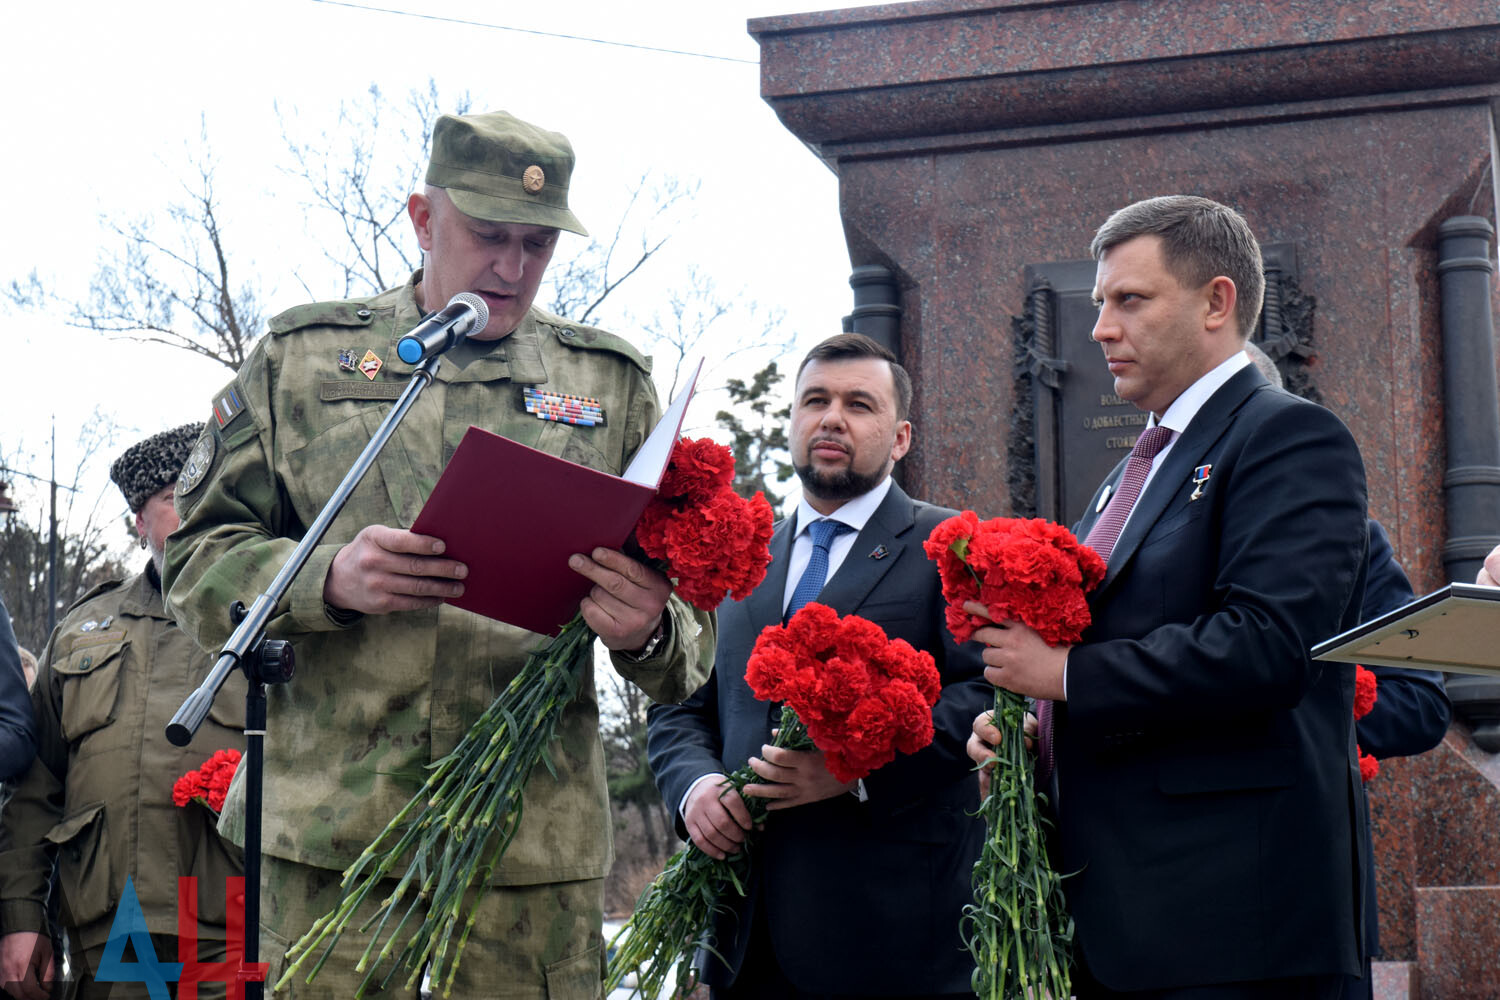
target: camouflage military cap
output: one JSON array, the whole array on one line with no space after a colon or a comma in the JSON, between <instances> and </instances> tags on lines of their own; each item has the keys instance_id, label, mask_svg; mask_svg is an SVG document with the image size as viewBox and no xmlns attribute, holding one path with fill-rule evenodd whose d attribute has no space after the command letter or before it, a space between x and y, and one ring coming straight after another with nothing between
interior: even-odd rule
<instances>
[{"instance_id":1,"label":"camouflage military cap","mask_svg":"<svg viewBox=\"0 0 1500 1000\"><path fill-rule=\"evenodd\" d=\"M137 514L153 495L176 482L186 458L203 429L202 422L187 424L156 434L134 445L116 459L110 468L110 477L122 491L132 512Z\"/></svg>"},{"instance_id":2,"label":"camouflage military cap","mask_svg":"<svg viewBox=\"0 0 1500 1000\"><path fill-rule=\"evenodd\" d=\"M433 128L431 156L425 182L446 189L454 205L467 215L489 221L554 227L587 236L587 230L568 208L568 188L574 163L573 149L565 136L538 128L503 111L461 116L443 115Z\"/></svg>"}]
</instances>

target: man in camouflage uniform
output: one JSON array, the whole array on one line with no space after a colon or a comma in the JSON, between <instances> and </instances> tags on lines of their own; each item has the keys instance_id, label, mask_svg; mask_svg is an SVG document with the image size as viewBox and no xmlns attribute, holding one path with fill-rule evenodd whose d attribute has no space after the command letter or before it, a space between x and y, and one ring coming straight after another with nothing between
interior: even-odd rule
<instances>
[{"instance_id":1,"label":"man in camouflage uniform","mask_svg":"<svg viewBox=\"0 0 1500 1000\"><path fill-rule=\"evenodd\" d=\"M32 695L38 733L38 755L20 782L0 824L0 987L27 1000L45 998L56 971L47 918L48 887L54 864L76 975L97 970L129 877L160 961L178 961L178 876L198 877L198 961L222 962L226 951L226 877L242 874L240 851L217 836L214 813L198 801L175 807L171 791L177 777L200 766L215 750L242 746L245 686L240 676L227 686L190 748L172 747L163 734L169 718L209 672L208 659L167 616L159 579L165 538L178 524L172 496L178 473L202 426L192 423L156 435L128 449L109 470L135 515L136 530L152 558L143 571L128 580L101 585L79 601L57 627L43 655ZM145 998L144 983L93 983L84 975L76 997ZM224 996L223 985L200 988L200 996ZM126 948L124 963L143 958Z\"/></svg>"},{"instance_id":2,"label":"man in camouflage uniform","mask_svg":"<svg viewBox=\"0 0 1500 1000\"><path fill-rule=\"evenodd\" d=\"M167 549L171 602L201 646L217 648L229 634L228 604L262 592L411 377L396 344L423 316L465 290L481 295L490 309L488 325L444 356L435 382L425 390L308 563L269 625L272 635L296 638L298 675L270 692L265 808L266 893L261 956L278 978L285 948L338 902L340 874L417 790L426 764L449 752L544 638L442 603L461 593L467 567L444 557L440 540L407 531L470 424L593 468L619 475L659 418L647 360L623 340L531 307L561 229L585 234L566 202L574 155L566 139L501 113L439 119L424 191L411 196L407 207L426 263L405 285L366 299L301 306L275 318L234 381L216 398L214 418L178 484L183 527ZM539 767L524 792L524 819L492 881L458 970L457 995L526 999L594 998L600 995L602 884L613 849L592 674L565 713L552 757L557 776ZM583 616L611 651L613 667L657 700L680 701L702 683L712 662L713 622L676 599L665 576L614 550L598 549L569 563L596 584L582 603ZM367 941L351 932L311 985L294 979L287 996L348 999L363 976L352 968ZM598 427L539 420L523 409L523 387L594 397L605 411Z\"/></svg>"}]
</instances>

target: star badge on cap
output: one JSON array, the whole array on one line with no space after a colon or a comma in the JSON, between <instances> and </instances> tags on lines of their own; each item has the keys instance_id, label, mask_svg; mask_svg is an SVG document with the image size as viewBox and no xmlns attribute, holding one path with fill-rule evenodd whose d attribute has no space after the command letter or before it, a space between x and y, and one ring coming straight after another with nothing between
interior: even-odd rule
<instances>
[{"instance_id":1,"label":"star badge on cap","mask_svg":"<svg viewBox=\"0 0 1500 1000\"><path fill-rule=\"evenodd\" d=\"M533 164L525 169L522 176L522 186L527 193L534 194L539 193L545 185L545 173L540 166Z\"/></svg>"},{"instance_id":2,"label":"star badge on cap","mask_svg":"<svg viewBox=\"0 0 1500 1000\"><path fill-rule=\"evenodd\" d=\"M368 350L359 363L359 369L369 380L373 381L383 364L380 358L372 350Z\"/></svg>"}]
</instances>

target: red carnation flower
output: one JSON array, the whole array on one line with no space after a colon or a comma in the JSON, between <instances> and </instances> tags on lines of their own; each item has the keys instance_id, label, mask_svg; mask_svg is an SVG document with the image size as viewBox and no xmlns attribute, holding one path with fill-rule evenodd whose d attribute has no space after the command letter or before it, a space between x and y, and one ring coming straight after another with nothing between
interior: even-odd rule
<instances>
[{"instance_id":1,"label":"red carnation flower","mask_svg":"<svg viewBox=\"0 0 1500 1000\"><path fill-rule=\"evenodd\" d=\"M730 490L735 461L730 450L709 439L682 439L677 442L657 494L642 513L635 530L637 542L649 557L665 562L665 571L675 579L675 591L687 602L703 610L713 610L727 596L742 600L762 581L770 559L768 546L773 526L773 512L761 492L746 500Z\"/></svg>"},{"instance_id":2,"label":"red carnation flower","mask_svg":"<svg viewBox=\"0 0 1500 1000\"><path fill-rule=\"evenodd\" d=\"M172 794L174 805L181 807L185 806L195 798L206 798L206 788L197 770L192 770L179 777L174 783Z\"/></svg>"},{"instance_id":3,"label":"red carnation flower","mask_svg":"<svg viewBox=\"0 0 1500 1000\"><path fill-rule=\"evenodd\" d=\"M682 438L675 444L659 488L659 495L675 498L709 497L731 486L736 462L730 450L709 438L694 439Z\"/></svg>"},{"instance_id":4,"label":"red carnation flower","mask_svg":"<svg viewBox=\"0 0 1500 1000\"><path fill-rule=\"evenodd\" d=\"M1365 717L1373 708L1377 700L1377 679L1373 672L1361 665L1356 664L1355 673L1355 692L1353 706L1353 715L1356 720Z\"/></svg>"},{"instance_id":5,"label":"red carnation flower","mask_svg":"<svg viewBox=\"0 0 1500 1000\"><path fill-rule=\"evenodd\" d=\"M939 698L941 682L932 657L901 640L890 640L878 625L853 615L840 619L832 608L813 602L801 609L785 626L768 626L757 640L746 669L746 681L759 699L784 702L802 723L815 746L824 751L827 769L843 783L859 779L893 759L896 752L913 753L932 742L933 734L931 707Z\"/></svg>"},{"instance_id":6,"label":"red carnation flower","mask_svg":"<svg viewBox=\"0 0 1500 1000\"><path fill-rule=\"evenodd\" d=\"M1066 528L1043 519L998 518L981 522L972 511L965 511L938 524L923 545L928 557L937 563L947 604L946 623L958 642L968 641L975 630L989 623L962 610L966 600L985 604L993 621L1017 620L1036 630L1048 644L1076 643L1091 621L1085 594L1103 580L1106 565L1096 552L1080 543Z\"/></svg>"},{"instance_id":7,"label":"red carnation flower","mask_svg":"<svg viewBox=\"0 0 1500 1000\"><path fill-rule=\"evenodd\" d=\"M181 808L196 799L216 812L221 812L229 787L242 755L238 749L230 748L217 751L199 768L189 771L177 779L173 788L173 803Z\"/></svg>"},{"instance_id":8,"label":"red carnation flower","mask_svg":"<svg viewBox=\"0 0 1500 1000\"><path fill-rule=\"evenodd\" d=\"M1355 664L1355 690L1353 702L1353 718L1358 720L1366 716L1373 709L1378 697L1378 683L1375 674L1362 665ZM1366 754L1357 744L1357 752L1359 756L1359 765L1362 782L1368 782L1378 775L1380 762L1372 755Z\"/></svg>"}]
</instances>

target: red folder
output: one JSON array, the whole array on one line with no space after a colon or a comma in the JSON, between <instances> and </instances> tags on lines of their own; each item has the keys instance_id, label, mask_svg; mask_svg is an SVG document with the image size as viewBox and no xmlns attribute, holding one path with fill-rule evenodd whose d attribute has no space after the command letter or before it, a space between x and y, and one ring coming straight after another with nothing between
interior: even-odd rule
<instances>
[{"instance_id":1,"label":"red folder","mask_svg":"<svg viewBox=\"0 0 1500 1000\"><path fill-rule=\"evenodd\" d=\"M410 530L445 540L447 556L468 565L464 594L449 604L538 633L556 635L594 584L568 567L568 556L601 546L618 549L623 545L659 485L697 378L697 371L645 442L623 476L615 476L558 458L471 425Z\"/></svg>"}]
</instances>

